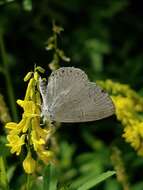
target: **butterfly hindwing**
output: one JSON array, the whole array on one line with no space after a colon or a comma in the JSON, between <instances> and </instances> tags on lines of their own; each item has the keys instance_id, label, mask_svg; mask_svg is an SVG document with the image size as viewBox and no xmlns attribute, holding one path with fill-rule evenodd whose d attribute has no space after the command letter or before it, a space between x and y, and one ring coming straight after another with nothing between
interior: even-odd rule
<instances>
[{"instance_id":1,"label":"butterfly hindwing","mask_svg":"<svg viewBox=\"0 0 143 190\"><path fill-rule=\"evenodd\" d=\"M52 119L56 121L63 122L80 122L91 121L101 119L109 116L113 114L114 112L114 106L111 99L107 93L105 92L99 87L94 83L89 82L87 76L82 70L71 67L67 67L65 68L61 68L52 73L49 79L49 82L47 86L46 97L46 103L53 118Z\"/></svg>"},{"instance_id":2,"label":"butterfly hindwing","mask_svg":"<svg viewBox=\"0 0 143 190\"><path fill-rule=\"evenodd\" d=\"M63 97L59 97L59 102L63 102L59 105L60 106L54 107L53 106L54 120L61 122L81 122L98 120L109 116L113 114L114 112L114 106L111 99L110 98L106 92L102 91L102 89L94 84L89 82L87 86L86 86L82 89L80 91L76 96L72 97L69 98L69 101L63 101Z\"/></svg>"}]
</instances>

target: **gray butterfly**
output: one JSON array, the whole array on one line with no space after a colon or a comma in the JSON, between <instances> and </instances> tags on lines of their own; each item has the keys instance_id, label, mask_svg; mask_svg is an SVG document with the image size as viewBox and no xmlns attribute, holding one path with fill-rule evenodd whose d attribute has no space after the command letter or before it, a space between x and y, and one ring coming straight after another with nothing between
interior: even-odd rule
<instances>
[{"instance_id":1,"label":"gray butterfly","mask_svg":"<svg viewBox=\"0 0 143 190\"><path fill-rule=\"evenodd\" d=\"M49 78L48 85L46 85L40 78L39 84L40 92L43 100L42 109L42 114L45 119L49 118L53 121L62 122L82 122L98 120L109 116L115 113L115 109L113 103L109 95L94 83L89 81L87 75L81 70L77 68L71 67L63 67L53 72Z\"/></svg>"}]
</instances>

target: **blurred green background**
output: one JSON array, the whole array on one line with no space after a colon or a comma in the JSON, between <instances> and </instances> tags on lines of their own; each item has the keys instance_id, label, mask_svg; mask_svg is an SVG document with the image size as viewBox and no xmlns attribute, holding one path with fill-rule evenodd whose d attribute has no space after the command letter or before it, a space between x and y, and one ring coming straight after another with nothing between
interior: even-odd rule
<instances>
[{"instance_id":1,"label":"blurred green background","mask_svg":"<svg viewBox=\"0 0 143 190\"><path fill-rule=\"evenodd\" d=\"M58 40L59 47L63 49L66 55L71 58L71 62L67 63L61 62L60 66L73 66L78 67L84 70L92 81L109 79L130 85L130 86L141 94L143 94L143 79L142 75L143 67L143 14L141 1L121 0L62 0L43 0L39 1L23 0L0 0L0 21L1 49L3 42L6 50L6 60L8 69L10 73L12 83L15 96L15 100L20 98L23 99L25 93L26 85L23 81L25 74L34 68L35 63L45 68L48 76L51 72L48 66L52 58L52 52L45 50L45 43L52 34L52 20L55 20L57 25L63 26L64 30L61 34ZM100 173L109 169L114 169L110 159L111 151L111 147L116 146L120 149L126 173L131 184L130 189L135 190L143 190L142 176L143 164L143 158L137 156L136 152L122 139L122 126L117 121L115 115L102 121L80 124L66 124L57 131L57 142L59 145L61 168L66 174L60 178L63 183L67 180L71 179L79 175L84 176L85 173ZM114 177L93 189L116 190L129 190L122 183ZM2 51L0 51L0 92L4 97L10 112L11 112L8 96L7 86L5 82L5 78L3 74L3 60ZM11 178L11 186L14 188L22 182L20 177L15 184L12 179L20 174L15 168ZM8 162L10 166L14 163L16 169L18 167L15 161L17 158L9 155Z\"/></svg>"}]
</instances>

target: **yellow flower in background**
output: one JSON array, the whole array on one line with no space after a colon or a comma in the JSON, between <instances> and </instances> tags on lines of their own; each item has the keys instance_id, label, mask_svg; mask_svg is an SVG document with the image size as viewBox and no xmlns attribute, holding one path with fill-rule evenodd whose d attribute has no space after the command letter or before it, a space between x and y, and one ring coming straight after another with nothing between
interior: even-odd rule
<instances>
[{"instance_id":1,"label":"yellow flower in background","mask_svg":"<svg viewBox=\"0 0 143 190\"><path fill-rule=\"evenodd\" d=\"M100 85L110 93L113 101L115 105L116 110L116 114L117 118L122 124L124 128L123 131L124 132L123 135L122 135L126 142L130 143L131 146L136 150L139 155L143 156L143 98L137 93L133 90L127 85L126 85L111 81L112 80L106 80L105 82L101 81L98 82L99 86Z\"/></svg>"},{"instance_id":2,"label":"yellow flower in background","mask_svg":"<svg viewBox=\"0 0 143 190\"><path fill-rule=\"evenodd\" d=\"M116 108L116 113L117 119L121 121L123 125L133 124L137 124L135 123L142 120L141 119L139 115L137 115L137 111L138 111L136 108L136 103L129 97L123 97L120 95L118 96L112 96L112 98Z\"/></svg>"},{"instance_id":3,"label":"yellow flower in background","mask_svg":"<svg viewBox=\"0 0 143 190\"><path fill-rule=\"evenodd\" d=\"M36 152L38 157L44 162L49 161L53 159L53 155L52 151L48 150L45 150L45 146L47 141L51 136L53 132L53 130L52 126L49 121L49 125L45 128L41 128L40 123L40 119L41 107L40 109L41 102L40 93L38 89L39 89L39 72L44 72L43 68L39 67L36 67L34 72L30 72L25 76L24 81L29 81L26 92L24 100L17 100L17 104L23 108L23 112L21 121L18 123L11 122L7 123L5 127L8 129L8 133L7 138L8 142L7 147L8 145L11 149L11 153L16 153L18 156L21 152L22 146L26 146L28 151L28 152L27 156L23 162L23 167L26 173L32 173L35 171L35 167L36 163L34 159L32 157L30 150L31 149Z\"/></svg>"},{"instance_id":4,"label":"yellow flower in background","mask_svg":"<svg viewBox=\"0 0 143 190\"><path fill-rule=\"evenodd\" d=\"M30 174L34 172L36 168L36 162L32 157L30 152L29 151L24 161L23 162L23 167L26 173Z\"/></svg>"}]
</instances>

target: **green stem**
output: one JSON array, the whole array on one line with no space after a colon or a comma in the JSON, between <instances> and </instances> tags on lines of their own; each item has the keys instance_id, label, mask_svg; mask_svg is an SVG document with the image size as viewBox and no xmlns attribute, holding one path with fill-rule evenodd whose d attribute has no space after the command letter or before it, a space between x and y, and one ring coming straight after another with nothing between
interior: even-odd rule
<instances>
[{"instance_id":1,"label":"green stem","mask_svg":"<svg viewBox=\"0 0 143 190\"><path fill-rule=\"evenodd\" d=\"M30 176L31 175L27 174L27 181L26 186L26 190L30 190Z\"/></svg>"},{"instance_id":2,"label":"green stem","mask_svg":"<svg viewBox=\"0 0 143 190\"><path fill-rule=\"evenodd\" d=\"M12 112L12 116L14 120L14 121L18 121L18 117L17 113L16 104L14 93L11 81L11 79L8 67L8 62L6 53L4 44L2 34L0 34L0 43L1 53L3 64L4 70L4 74L6 82L7 89L9 101Z\"/></svg>"}]
</instances>

